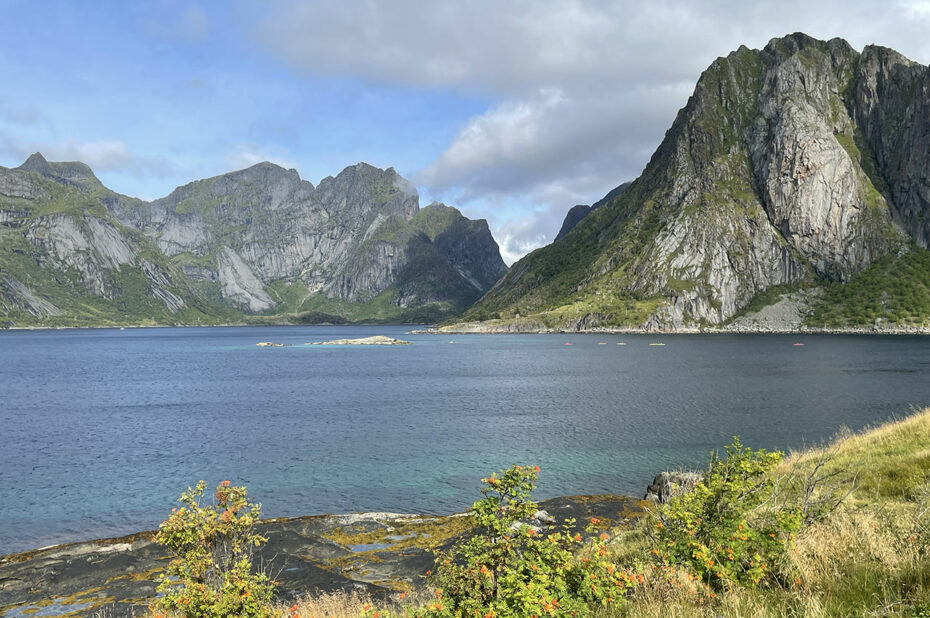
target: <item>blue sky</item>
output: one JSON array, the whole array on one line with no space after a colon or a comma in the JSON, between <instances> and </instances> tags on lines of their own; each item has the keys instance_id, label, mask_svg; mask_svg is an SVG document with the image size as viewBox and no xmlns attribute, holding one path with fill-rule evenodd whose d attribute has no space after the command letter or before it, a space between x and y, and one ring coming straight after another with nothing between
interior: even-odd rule
<instances>
[{"instance_id":1,"label":"blue sky","mask_svg":"<svg viewBox=\"0 0 930 618\"><path fill-rule=\"evenodd\" d=\"M173 2L72 2L0 0L0 55L0 165L15 166L37 149L52 160L81 160L91 165L106 185L120 192L149 199L164 196L177 185L268 160L296 169L313 183L359 161L396 169L418 186L423 204L434 198L459 207L467 216L487 218L508 262L552 239L566 210L576 203L592 203L615 186L638 175L703 70L715 58L743 44L761 48L770 38L799 30L821 38L844 37L857 48L873 42L891 47L926 65L930 60L930 0L899 2L655 2L550 2L474 0L466 3L356 0L337 2Z\"/></svg>"}]
</instances>

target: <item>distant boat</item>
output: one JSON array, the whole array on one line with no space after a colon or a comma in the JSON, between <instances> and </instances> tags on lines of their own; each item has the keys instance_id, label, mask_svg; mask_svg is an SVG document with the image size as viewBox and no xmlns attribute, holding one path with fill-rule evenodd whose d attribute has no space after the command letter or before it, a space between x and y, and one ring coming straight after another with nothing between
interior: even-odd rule
<instances>
[{"instance_id":1,"label":"distant boat","mask_svg":"<svg viewBox=\"0 0 930 618\"><path fill-rule=\"evenodd\" d=\"M620 346L624 346L627 344L624 342L617 342L616 345Z\"/></svg>"},{"instance_id":2,"label":"distant boat","mask_svg":"<svg viewBox=\"0 0 930 618\"><path fill-rule=\"evenodd\" d=\"M651 346L663 346L667 345L665 343L657 342L653 342L648 344Z\"/></svg>"},{"instance_id":3,"label":"distant boat","mask_svg":"<svg viewBox=\"0 0 930 618\"><path fill-rule=\"evenodd\" d=\"M806 344L802 343L798 342L799 343L794 343L793 346L803 346Z\"/></svg>"},{"instance_id":4,"label":"distant boat","mask_svg":"<svg viewBox=\"0 0 930 618\"><path fill-rule=\"evenodd\" d=\"M607 345L607 343L605 342L598 342L598 345Z\"/></svg>"},{"instance_id":5,"label":"distant boat","mask_svg":"<svg viewBox=\"0 0 930 618\"><path fill-rule=\"evenodd\" d=\"M565 346L569 346L574 345L570 342L565 342L564 344Z\"/></svg>"}]
</instances>

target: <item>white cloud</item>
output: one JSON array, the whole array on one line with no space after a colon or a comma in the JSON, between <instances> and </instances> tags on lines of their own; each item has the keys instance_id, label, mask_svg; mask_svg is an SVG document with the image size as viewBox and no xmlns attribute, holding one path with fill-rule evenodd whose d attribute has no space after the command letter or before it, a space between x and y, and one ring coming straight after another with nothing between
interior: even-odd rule
<instances>
[{"instance_id":1,"label":"white cloud","mask_svg":"<svg viewBox=\"0 0 930 618\"><path fill-rule=\"evenodd\" d=\"M161 157L149 156L131 152L124 142L112 139L95 141L83 141L72 138L51 142L36 141L23 139L11 133L0 131L0 152L12 160L14 165L18 165L34 152L41 152L48 161L79 161L88 165L96 172L126 172L143 177L166 178L179 172L178 167L168 159Z\"/></svg>"},{"instance_id":2,"label":"white cloud","mask_svg":"<svg viewBox=\"0 0 930 618\"><path fill-rule=\"evenodd\" d=\"M591 203L622 182L637 176L692 90L700 72L714 60L743 44L759 49L770 39L800 30L818 38L844 37L857 49L873 42L891 47L920 62L930 62L930 1L906 0L885 4L867 0L786 1L781 3L716 0L683 3L671 0L602 2L575 0L556 2L474 0L467 3L353 0L323 4L278 0L257 27L264 45L290 64L307 73L348 74L381 84L477 94L492 100L487 111L467 120L452 140L414 179L429 193L437 194L461 206L471 216L487 216L501 246L514 255L552 239L564 214L575 203ZM522 203L522 211L505 205Z\"/></svg>"},{"instance_id":3,"label":"white cloud","mask_svg":"<svg viewBox=\"0 0 930 618\"><path fill-rule=\"evenodd\" d=\"M226 155L226 161L230 169L237 170L247 168L262 162L271 162L288 169L297 167L288 153L272 146L268 146L252 143L239 143L230 147Z\"/></svg>"}]
</instances>

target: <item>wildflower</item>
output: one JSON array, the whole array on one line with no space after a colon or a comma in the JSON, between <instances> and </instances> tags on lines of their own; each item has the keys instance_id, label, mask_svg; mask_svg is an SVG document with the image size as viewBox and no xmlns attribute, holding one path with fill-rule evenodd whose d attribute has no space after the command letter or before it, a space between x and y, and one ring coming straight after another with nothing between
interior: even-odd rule
<instances>
[{"instance_id":1,"label":"wildflower","mask_svg":"<svg viewBox=\"0 0 930 618\"><path fill-rule=\"evenodd\" d=\"M606 533L601 533L600 535L600 539L603 540L607 540L609 537L610 536Z\"/></svg>"},{"instance_id":2,"label":"wildflower","mask_svg":"<svg viewBox=\"0 0 930 618\"><path fill-rule=\"evenodd\" d=\"M220 483L221 488L222 487L229 487L231 483L230 482L229 480L225 480Z\"/></svg>"},{"instance_id":3,"label":"wildflower","mask_svg":"<svg viewBox=\"0 0 930 618\"><path fill-rule=\"evenodd\" d=\"M537 464L535 467L534 465L534 471L538 473L539 471L540 473L540 468Z\"/></svg>"}]
</instances>

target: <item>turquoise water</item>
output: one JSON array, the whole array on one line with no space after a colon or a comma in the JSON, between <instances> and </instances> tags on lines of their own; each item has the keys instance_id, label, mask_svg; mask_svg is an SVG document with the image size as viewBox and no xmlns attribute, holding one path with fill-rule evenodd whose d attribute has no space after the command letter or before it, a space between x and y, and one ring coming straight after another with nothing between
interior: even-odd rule
<instances>
[{"instance_id":1,"label":"turquoise water","mask_svg":"<svg viewBox=\"0 0 930 618\"><path fill-rule=\"evenodd\" d=\"M183 489L201 479L246 484L266 516L378 510L446 513L463 510L478 497L479 478L514 462L541 466L538 497L600 492L640 494L656 473L668 467L701 464L712 448L725 446L736 433L751 446L783 449L818 442L845 425L855 429L930 404L930 337L808 336L405 335L409 327L252 327L0 332L0 554L54 543L117 535L156 527ZM302 346L306 342L386 333L415 342L410 346L364 347ZM258 340L293 344L284 348L256 348Z\"/></svg>"}]
</instances>

